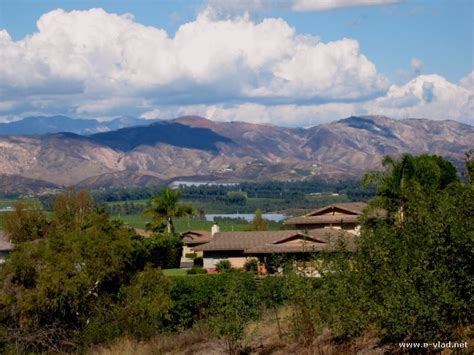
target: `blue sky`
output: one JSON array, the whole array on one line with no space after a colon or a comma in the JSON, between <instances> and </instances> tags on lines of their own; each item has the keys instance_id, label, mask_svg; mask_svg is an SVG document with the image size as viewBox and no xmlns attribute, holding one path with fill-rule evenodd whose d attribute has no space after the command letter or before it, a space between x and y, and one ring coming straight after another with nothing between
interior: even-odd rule
<instances>
[{"instance_id":1,"label":"blue sky","mask_svg":"<svg viewBox=\"0 0 474 355\"><path fill-rule=\"evenodd\" d=\"M359 57L364 56L377 70L368 79L364 76L370 66L355 75L352 68L345 78L328 78L317 73L324 70L324 64L318 63L314 80L328 80L328 84L314 89L306 83L297 84L314 94L298 96L292 87L282 89L280 81L266 82L269 70L277 77L282 70L258 67L258 74L252 63L244 69L251 83L258 80L258 85L243 93L242 88L251 85L247 81L235 90L225 87L221 79L203 85L201 80L195 81L196 71L191 78L176 74L176 80L184 80L178 87L187 87L182 90L170 84L161 87L161 76L154 87L136 87L136 81L126 87L134 86L130 106L135 105L141 98L142 110L129 109L123 104L115 105L111 102L123 97L124 93L111 93L108 88L98 90L107 109L87 110L94 106L90 95L84 94L89 87L91 78L71 79L71 75L59 73L41 83L25 83L10 73L4 73L3 93L7 98L0 107L0 116L5 120L32 113L62 113L78 116L94 115L105 118L121 114L138 115L154 112L163 117L192 112L200 113L221 112L224 118L250 120L244 115L259 115L258 122L274 121L286 125L305 125L310 115L323 117L319 121L331 120L346 112L384 114L384 107L389 115L403 117L414 115L429 115L443 107L449 107L454 102L444 102L433 108L427 103L413 104L432 86L437 98L445 101L452 96L459 96L458 92L448 93L452 88L442 80L465 90L466 102L455 102L464 107L463 111L454 113L447 111L440 116L468 122L472 122L472 92L473 50L473 2L469 0L385 1L390 3L377 6L341 6L325 11L310 9L296 12L292 0L249 0L236 7L235 1L154 1L149 0L127 1L120 0L98 1L0 0L0 28L8 31L10 47L27 36L38 32L37 22L40 17L58 8L63 9L66 14L74 10L83 10L86 17L90 8L102 8L106 14L133 14L132 23L164 30L172 40L180 26L196 22L197 17L209 8L217 8L218 15L210 16L209 22L236 21L246 11L250 12L247 22L256 26L267 19L281 18L287 26L295 31L293 44L298 42L297 36L307 36L321 43L338 43L344 39L353 39L357 44L356 62L337 62L341 67L364 66ZM83 106L50 104L53 95L44 86L54 85L56 79L56 85L80 85L83 95L76 91L75 97L85 101ZM286 122L281 119L271 119L275 112L289 112L295 104L304 118ZM321 92L331 90L331 80L336 84L355 77L362 82L350 90L344 87L326 95ZM24 96L27 91L40 101L36 106L23 104L15 93L20 93ZM290 68L284 68L283 79L294 82L299 75ZM208 88L211 99L199 95L193 100L188 100L194 90L201 91ZM24 70L34 70L43 65L53 68L53 63L34 64ZM315 61L332 55L314 53ZM172 91L174 99L163 99L163 93ZM231 74L225 73L222 80L232 81ZM435 75L425 86L427 75ZM42 42L47 49L48 40L54 41L49 37ZM287 33L281 25L276 32ZM2 60L12 60L14 54ZM232 33L239 30L239 22ZM236 72L243 69L237 66ZM9 47L9 53L15 51ZM74 26L81 26L78 21Z\"/></svg>"}]
</instances>

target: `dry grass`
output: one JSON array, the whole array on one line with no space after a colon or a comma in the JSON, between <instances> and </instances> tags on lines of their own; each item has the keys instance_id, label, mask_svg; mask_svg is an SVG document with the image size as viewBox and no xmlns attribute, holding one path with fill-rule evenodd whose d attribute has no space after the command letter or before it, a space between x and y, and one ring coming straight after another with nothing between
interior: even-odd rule
<instances>
[{"instance_id":1,"label":"dry grass","mask_svg":"<svg viewBox=\"0 0 474 355\"><path fill-rule=\"evenodd\" d=\"M168 335L159 335L149 340L140 342L127 337L123 337L119 339L114 343L108 347L96 347L90 350L89 355L144 355L167 354L198 354L200 353L212 355L222 353L209 351L209 347L218 347L217 342L211 339L208 333L203 329L196 328L179 333Z\"/></svg>"},{"instance_id":2,"label":"dry grass","mask_svg":"<svg viewBox=\"0 0 474 355\"><path fill-rule=\"evenodd\" d=\"M290 317L292 313L290 308L286 307L278 310L278 316L283 335L280 339L277 323L274 312L270 311L265 312L259 320L251 323L247 326L246 333L241 345L245 353L263 355L271 354L280 355L292 354L305 355L345 355L353 354L366 355L391 353L389 348L378 346L378 340L375 331L370 331L352 342L343 344L335 342L329 330L325 329L320 331L318 336L309 344L305 345L303 341L292 336L291 331ZM145 342L141 342L125 337L121 338L109 347L97 347L90 350L89 355L153 355L157 354L210 355L225 354L225 347L222 342L213 338L205 327L197 327L178 334L164 335L157 336Z\"/></svg>"}]
</instances>

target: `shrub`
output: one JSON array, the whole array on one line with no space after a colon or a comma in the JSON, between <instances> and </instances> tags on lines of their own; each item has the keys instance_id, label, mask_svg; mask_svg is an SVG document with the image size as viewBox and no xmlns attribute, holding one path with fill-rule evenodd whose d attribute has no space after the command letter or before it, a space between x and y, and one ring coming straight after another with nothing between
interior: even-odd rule
<instances>
[{"instance_id":1,"label":"shrub","mask_svg":"<svg viewBox=\"0 0 474 355\"><path fill-rule=\"evenodd\" d=\"M160 269L155 269L148 266L145 270L136 274L131 281L130 285L122 288L121 293L121 305L119 315L119 319L124 329L124 333L130 334L139 338L147 338L157 333L162 327L165 316L171 307L170 290L170 282L163 274Z\"/></svg>"},{"instance_id":2,"label":"shrub","mask_svg":"<svg viewBox=\"0 0 474 355\"><path fill-rule=\"evenodd\" d=\"M208 323L213 335L224 341L228 354L238 354L240 349L245 327L250 320L254 319L259 315L260 307L259 301L256 295L255 284L252 276L247 274L228 274L223 278L225 287L214 293L210 306Z\"/></svg>"},{"instance_id":3,"label":"shrub","mask_svg":"<svg viewBox=\"0 0 474 355\"><path fill-rule=\"evenodd\" d=\"M182 242L179 238L172 235L164 234L154 234L150 237L141 239L144 247L144 253L143 257L146 263L150 263L153 267L159 267L163 269L179 268L182 252Z\"/></svg>"},{"instance_id":4,"label":"shrub","mask_svg":"<svg viewBox=\"0 0 474 355\"><path fill-rule=\"evenodd\" d=\"M254 258L251 258L246 261L244 265L244 269L246 272L250 272L257 273L258 269L258 260Z\"/></svg>"},{"instance_id":5,"label":"shrub","mask_svg":"<svg viewBox=\"0 0 474 355\"><path fill-rule=\"evenodd\" d=\"M240 285L240 293L245 295L245 298L253 297L256 301L260 302L256 289L253 275L241 273L223 273L215 275L196 275L192 277L181 277L171 278L171 294L172 304L166 324L166 328L170 330L181 330L194 326L196 322L204 320L213 314L210 308L214 298L218 294L225 293L231 282Z\"/></svg>"},{"instance_id":6,"label":"shrub","mask_svg":"<svg viewBox=\"0 0 474 355\"><path fill-rule=\"evenodd\" d=\"M288 273L292 271L293 267L293 259L284 254L273 254L266 256L264 260L266 267L269 273L276 273L280 271L280 270L284 273Z\"/></svg>"},{"instance_id":7,"label":"shrub","mask_svg":"<svg viewBox=\"0 0 474 355\"><path fill-rule=\"evenodd\" d=\"M276 321L280 339L282 336L282 332L279 315L278 314L278 309L287 299L287 293L285 290L286 278L273 276L268 276L263 278L260 286L257 290L257 296L263 306L272 311Z\"/></svg>"},{"instance_id":8,"label":"shrub","mask_svg":"<svg viewBox=\"0 0 474 355\"><path fill-rule=\"evenodd\" d=\"M193 261L193 266L196 266L203 267L203 258L201 257L196 257Z\"/></svg>"},{"instance_id":9,"label":"shrub","mask_svg":"<svg viewBox=\"0 0 474 355\"><path fill-rule=\"evenodd\" d=\"M190 259L194 259L198 256L197 255L196 253L186 253L185 256L186 258Z\"/></svg>"},{"instance_id":10,"label":"shrub","mask_svg":"<svg viewBox=\"0 0 474 355\"><path fill-rule=\"evenodd\" d=\"M223 272L228 272L232 270L232 268L231 264L229 260L221 260L216 264L216 268L218 272L222 273Z\"/></svg>"},{"instance_id":11,"label":"shrub","mask_svg":"<svg viewBox=\"0 0 474 355\"><path fill-rule=\"evenodd\" d=\"M96 312L102 312L102 299L115 300L121 287L129 283L131 276L129 266L132 248L131 235L128 230L109 220L106 214L99 212L92 212L84 217L84 223L79 231L69 230L67 226L51 230L46 237L37 241L21 243L12 253L9 259L0 270L1 299L0 322L8 331L8 336L0 340L5 343L15 343L22 352L39 352L62 348L67 340L69 352L79 345L81 332Z\"/></svg>"}]
</instances>

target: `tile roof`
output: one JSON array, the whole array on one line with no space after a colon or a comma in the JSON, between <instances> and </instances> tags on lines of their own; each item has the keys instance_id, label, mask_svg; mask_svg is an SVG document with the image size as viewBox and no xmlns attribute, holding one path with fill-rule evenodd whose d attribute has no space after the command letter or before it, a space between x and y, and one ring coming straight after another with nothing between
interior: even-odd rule
<instances>
[{"instance_id":1,"label":"tile roof","mask_svg":"<svg viewBox=\"0 0 474 355\"><path fill-rule=\"evenodd\" d=\"M310 216L312 217L303 216L291 218L285 221L284 224L289 225L295 225L328 224L332 224L356 223L360 215L324 215L322 216Z\"/></svg>"},{"instance_id":2,"label":"tile roof","mask_svg":"<svg viewBox=\"0 0 474 355\"><path fill-rule=\"evenodd\" d=\"M339 203L326 206L308 213L302 216L291 218L285 221L284 224L290 225L309 224L326 224L335 223L339 224L350 223L357 223L358 218L362 213L365 207L367 207L367 203L361 202L348 202L346 203ZM325 214L320 214L326 211L329 212L336 209L346 211L348 214L339 214L335 215Z\"/></svg>"},{"instance_id":3,"label":"tile roof","mask_svg":"<svg viewBox=\"0 0 474 355\"><path fill-rule=\"evenodd\" d=\"M184 244L192 245L196 244L200 244L210 242L212 238L212 234L211 231L201 230L191 230L193 231L188 231L181 234L181 237Z\"/></svg>"},{"instance_id":4,"label":"tile roof","mask_svg":"<svg viewBox=\"0 0 474 355\"><path fill-rule=\"evenodd\" d=\"M243 232L224 232L216 233L211 241L195 248L195 250L210 251L244 251L244 253L262 253L285 252L297 252L310 251L305 248L311 245L320 250L325 245L331 244L330 240L337 236L349 234L337 229L319 229L306 232L299 230L265 231ZM290 242L291 238L296 239L296 242ZM305 239L303 243L299 242L299 239Z\"/></svg>"}]
</instances>

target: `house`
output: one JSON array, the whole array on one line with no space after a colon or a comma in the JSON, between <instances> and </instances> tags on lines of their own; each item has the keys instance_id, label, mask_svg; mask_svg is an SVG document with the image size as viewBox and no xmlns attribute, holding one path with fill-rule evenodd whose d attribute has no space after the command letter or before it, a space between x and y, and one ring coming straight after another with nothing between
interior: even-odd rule
<instances>
[{"instance_id":1,"label":"house","mask_svg":"<svg viewBox=\"0 0 474 355\"><path fill-rule=\"evenodd\" d=\"M241 232L221 232L215 233L210 242L197 246L194 250L203 252L203 258L204 268L209 269L214 269L219 261L225 260L229 260L233 268L242 268L248 259L257 257L261 259L265 256L276 254L283 254L301 256L305 253L311 253L326 250L330 251L336 248L337 241L340 237L344 237L348 242L348 247L353 248L355 235L347 233L338 229L330 228L307 231L297 230L265 231Z\"/></svg>"},{"instance_id":2,"label":"house","mask_svg":"<svg viewBox=\"0 0 474 355\"><path fill-rule=\"evenodd\" d=\"M294 227L292 230L240 232L220 232L217 225L210 234L205 232L188 232L183 239L185 246L183 257L192 251L203 258L204 268L211 270L216 267L217 263L223 260L229 260L234 268L242 268L248 259L253 258L263 259L267 256L277 254L291 255L299 259L304 259L304 254L321 251L331 251L336 249L338 241L342 238L345 242L347 250L355 250L355 243L360 231L359 218L368 204L361 202L352 202L350 203L339 203L326 206L303 215L286 220L283 224ZM371 211L376 219L383 215L383 211Z\"/></svg>"},{"instance_id":3,"label":"house","mask_svg":"<svg viewBox=\"0 0 474 355\"><path fill-rule=\"evenodd\" d=\"M286 225L291 225L298 229L309 230L329 228L336 229L341 229L353 234L358 234L360 230L358 219L361 215L367 204L363 202L351 202L347 203L340 203L329 205L319 209L310 212L304 215L288 219L283 223Z\"/></svg>"},{"instance_id":4,"label":"house","mask_svg":"<svg viewBox=\"0 0 474 355\"><path fill-rule=\"evenodd\" d=\"M181 238L183 243L182 255L181 260L181 267L191 267L195 258L198 257L203 257L203 251L196 249L202 245L210 242L215 234L219 232L219 226L215 222L211 229L211 231L199 230L188 231L181 234Z\"/></svg>"},{"instance_id":5,"label":"house","mask_svg":"<svg viewBox=\"0 0 474 355\"><path fill-rule=\"evenodd\" d=\"M4 263L6 258L14 248L13 244L9 241L6 235L2 232L0 232L0 264Z\"/></svg>"}]
</instances>

